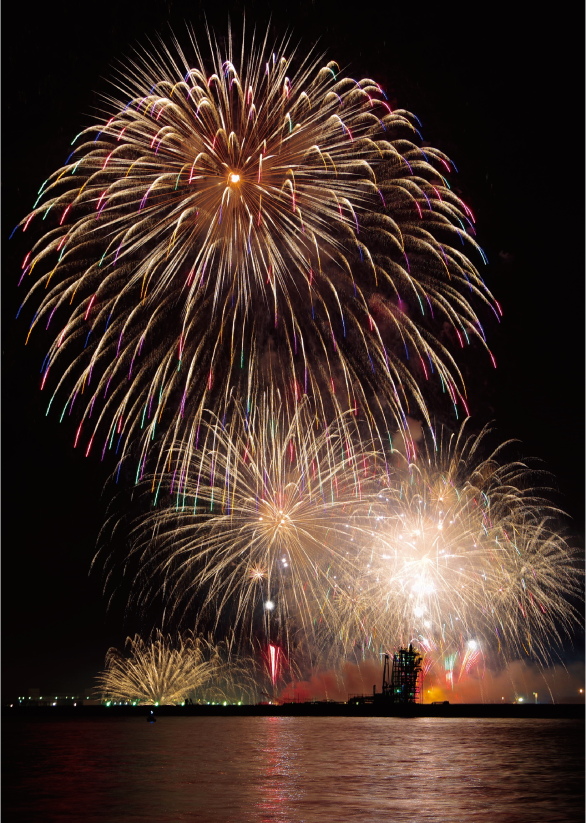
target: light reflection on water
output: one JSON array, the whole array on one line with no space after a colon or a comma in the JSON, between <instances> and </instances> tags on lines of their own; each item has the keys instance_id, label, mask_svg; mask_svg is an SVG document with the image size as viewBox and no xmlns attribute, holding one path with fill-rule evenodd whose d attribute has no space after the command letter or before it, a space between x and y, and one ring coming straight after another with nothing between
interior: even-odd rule
<instances>
[{"instance_id":1,"label":"light reflection on water","mask_svg":"<svg viewBox=\"0 0 586 823\"><path fill-rule=\"evenodd\" d=\"M484 821L488 823L546 823L583 821L584 724L578 721L544 720L256 717L240 718L188 717L160 717L156 724L146 724L143 718L15 721L4 724L3 781L3 819L9 823L71 821L90 823L127 823L139 821L207 823L336 823L394 821L449 823Z\"/></svg>"}]
</instances>

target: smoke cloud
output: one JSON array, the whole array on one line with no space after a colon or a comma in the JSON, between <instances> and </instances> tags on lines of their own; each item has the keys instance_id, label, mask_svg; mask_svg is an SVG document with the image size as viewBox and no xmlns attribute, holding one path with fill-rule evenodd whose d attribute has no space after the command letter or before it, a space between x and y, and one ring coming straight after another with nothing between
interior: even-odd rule
<instances>
[{"instance_id":1,"label":"smoke cloud","mask_svg":"<svg viewBox=\"0 0 586 823\"><path fill-rule=\"evenodd\" d=\"M445 674L431 671L423 679L423 697L425 703L440 700L447 700L451 703L497 703L530 702L549 703L584 703L584 662L571 663L566 667L558 664L544 669L535 664L518 660L512 662L504 669L498 672L475 669L459 680L455 676L453 687L446 681ZM377 661L367 660L358 664L346 663L340 671L331 670L318 673L308 681L290 683L280 694L283 700L325 700L346 701L351 694L372 694L373 685L379 693L382 688L382 665Z\"/></svg>"}]
</instances>

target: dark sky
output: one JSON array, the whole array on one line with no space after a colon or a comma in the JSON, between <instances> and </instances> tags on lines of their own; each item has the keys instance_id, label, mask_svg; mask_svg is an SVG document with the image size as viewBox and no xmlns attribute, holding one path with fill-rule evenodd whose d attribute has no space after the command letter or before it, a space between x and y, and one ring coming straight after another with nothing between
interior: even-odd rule
<instances>
[{"instance_id":1,"label":"dark sky","mask_svg":"<svg viewBox=\"0 0 586 823\"><path fill-rule=\"evenodd\" d=\"M584 155L582 23L526 6L526 16L510 17L514 4L421 4L372 1L346 8L340 2L297 0L272 11L272 31L277 36L289 27L306 48L320 38L320 45L352 75L374 77L401 106L419 115L425 139L451 156L459 169L457 183L477 218L478 238L491 264L482 274L505 311L502 326L490 325L489 340L499 368L478 361L473 382L479 389L471 404L478 421L496 419L500 435L522 439L521 453L540 458L556 478L559 491L555 501L572 516L578 544L584 538ZM39 185L68 157L71 140L89 121L117 58L123 60L134 44L167 32L168 21L182 39L185 19L203 34L204 14L219 33L225 31L228 9L236 29L242 17L243 3L216 3L108 0L85 5L69 2L15 6L5 27L4 69L3 336L3 673L4 699L33 687L71 692L91 686L109 645L122 646L126 634L139 628L135 618L125 618L122 597L107 614L99 575L87 575L108 499L101 491L113 465L101 464L96 456L86 459L72 448L76 424L45 417L46 398L39 393L39 373L49 340L40 335L25 348L27 323L13 319L23 296L15 288L29 240L18 234L8 243L12 229L33 205ZM247 20L266 28L272 4L259 0L246 4Z\"/></svg>"}]
</instances>

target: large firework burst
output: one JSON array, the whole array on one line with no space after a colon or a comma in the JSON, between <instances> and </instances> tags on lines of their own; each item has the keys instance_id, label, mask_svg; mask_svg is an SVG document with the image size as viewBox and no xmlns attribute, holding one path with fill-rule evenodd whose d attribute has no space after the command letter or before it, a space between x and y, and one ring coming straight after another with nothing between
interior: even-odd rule
<instances>
[{"instance_id":1,"label":"large firework burst","mask_svg":"<svg viewBox=\"0 0 586 823\"><path fill-rule=\"evenodd\" d=\"M231 658L229 644L224 643L214 644L204 637L189 633L174 639L157 631L151 641L145 641L138 635L127 638L127 656L123 655L115 647L109 650L106 657L106 668L98 677L98 687L101 695L110 700L149 704L181 704L188 698L223 699L240 687L240 693L250 685L250 675L245 669Z\"/></svg>"},{"instance_id":2,"label":"large firework burst","mask_svg":"<svg viewBox=\"0 0 586 823\"><path fill-rule=\"evenodd\" d=\"M552 647L579 622L571 600L581 594L580 573L576 555L556 527L561 514L543 499L543 490L532 486L532 473L524 462L500 463L500 454L506 443L483 458L488 428L476 436L466 436L464 424L457 435L445 436L438 445L422 452L417 461L397 470L388 483L385 476L372 503L370 518L371 537L365 542L363 531L361 555L355 560L362 572L348 588L348 597L337 602L347 609L350 643L356 638L370 646L416 641L423 651L452 662L448 669L453 672L457 659L465 669L481 651L502 653L505 658L526 654L544 660L550 656Z\"/></svg>"},{"instance_id":3,"label":"large firework burst","mask_svg":"<svg viewBox=\"0 0 586 823\"><path fill-rule=\"evenodd\" d=\"M180 49L143 52L117 81L119 96L106 98L106 119L79 134L66 164L43 184L33 211L19 224L28 232L41 222L51 227L24 258L22 279L34 273L38 278L30 293L40 305L30 326L57 329L42 368L42 387L58 376L49 407L61 388L60 417L81 406L75 441L87 451L115 449L120 460L134 440L141 441L138 477L145 469L147 447L156 438L160 455L194 442L205 407L220 413L232 392L249 402L275 382L292 403L309 394L324 419L350 408L403 429L410 399L427 418L422 382L437 378L455 403L465 402L460 374L451 353L436 340L437 323L452 325L462 345L473 336L484 346L484 333L468 296L493 304L467 252L482 254L473 239L472 213L450 189L445 176L454 166L439 150L422 148L416 117L403 110L392 112L377 82L340 76L337 64L301 60L296 70L286 41L274 50L243 41L239 59L229 41L226 55L211 43L209 64L193 41L195 68Z\"/></svg>"},{"instance_id":4,"label":"large firework burst","mask_svg":"<svg viewBox=\"0 0 586 823\"><path fill-rule=\"evenodd\" d=\"M295 633L315 636L315 623L333 620L333 602L343 583L354 576L358 529L354 513L376 468L376 453L355 453L347 423L351 413L317 433L308 402L298 404L293 412L282 402L278 393L269 393L249 415L244 409L234 414L229 428L213 417L207 422L196 456L190 451L191 470L145 478L141 485L156 507L136 524L129 571L136 572L132 557L138 562L135 593L139 607L164 591L168 613L196 614L216 622L226 614L231 626L244 632L264 627L267 636L292 638Z\"/></svg>"}]
</instances>

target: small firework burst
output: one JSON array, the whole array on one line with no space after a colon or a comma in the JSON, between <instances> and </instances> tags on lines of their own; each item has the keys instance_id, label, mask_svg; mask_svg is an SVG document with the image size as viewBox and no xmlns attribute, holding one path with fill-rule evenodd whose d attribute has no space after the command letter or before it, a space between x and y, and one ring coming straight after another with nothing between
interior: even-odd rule
<instances>
[{"instance_id":1,"label":"small firework burst","mask_svg":"<svg viewBox=\"0 0 586 823\"><path fill-rule=\"evenodd\" d=\"M203 637L190 633L174 639L157 631L153 639L145 641L138 634L133 638L127 638L127 655L123 655L115 648L110 649L106 657L106 669L98 676L98 688L101 695L109 700L150 705L179 704L190 698L205 696L209 699L221 700L239 688L241 692L250 676L231 656L229 644L223 643L215 644Z\"/></svg>"}]
</instances>

